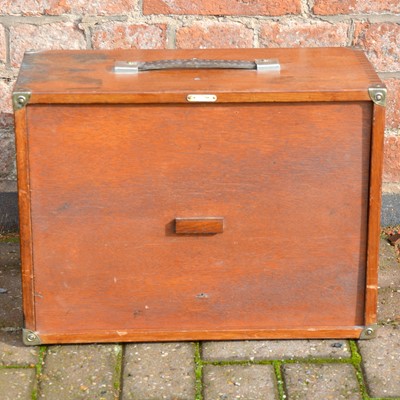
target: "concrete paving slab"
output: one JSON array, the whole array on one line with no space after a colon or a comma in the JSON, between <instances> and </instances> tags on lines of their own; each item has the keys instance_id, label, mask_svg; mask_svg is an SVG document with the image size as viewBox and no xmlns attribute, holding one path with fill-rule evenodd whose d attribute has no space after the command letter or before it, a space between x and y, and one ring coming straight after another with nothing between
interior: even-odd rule
<instances>
[{"instance_id":1,"label":"concrete paving slab","mask_svg":"<svg viewBox=\"0 0 400 400\"><path fill-rule=\"evenodd\" d=\"M35 371L33 368L17 369L0 369L0 396L2 400L32 400L32 392L34 387Z\"/></svg>"},{"instance_id":2,"label":"concrete paving slab","mask_svg":"<svg viewBox=\"0 0 400 400\"><path fill-rule=\"evenodd\" d=\"M6 366L13 365L24 366L33 365L37 363L38 359L38 347L29 347L25 346L22 342L22 334L20 330L16 331L0 331L0 365Z\"/></svg>"},{"instance_id":3,"label":"concrete paving slab","mask_svg":"<svg viewBox=\"0 0 400 400\"><path fill-rule=\"evenodd\" d=\"M18 328L22 327L23 322L22 305L21 280L20 268L18 264L0 264L0 288L3 290L0 290L0 328L11 327Z\"/></svg>"},{"instance_id":4,"label":"concrete paving slab","mask_svg":"<svg viewBox=\"0 0 400 400\"><path fill-rule=\"evenodd\" d=\"M378 279L380 288L384 288L389 287L396 288L400 288L400 265L397 260L397 257L395 253L394 247L389 244L385 239L381 239L380 244L379 272Z\"/></svg>"},{"instance_id":5,"label":"concrete paving slab","mask_svg":"<svg viewBox=\"0 0 400 400\"><path fill-rule=\"evenodd\" d=\"M362 398L354 368L351 364L300 364L288 364L283 367L284 377L289 399L292 400L357 400Z\"/></svg>"},{"instance_id":6,"label":"concrete paving slab","mask_svg":"<svg viewBox=\"0 0 400 400\"><path fill-rule=\"evenodd\" d=\"M191 343L179 343L172 343L132 344L126 346L125 353L124 373L123 375L124 381L123 388L122 399L147 400L159 400L163 399L174 400L193 400L195 395L194 354L194 345Z\"/></svg>"},{"instance_id":7,"label":"concrete paving slab","mask_svg":"<svg viewBox=\"0 0 400 400\"><path fill-rule=\"evenodd\" d=\"M400 327L388 325L389 326L379 327L376 339L360 341L358 343L362 357L362 365L365 372L366 382L370 396L375 397L393 397L400 398Z\"/></svg>"},{"instance_id":8,"label":"concrete paving slab","mask_svg":"<svg viewBox=\"0 0 400 400\"><path fill-rule=\"evenodd\" d=\"M0 242L0 266L19 266L20 264L20 257L19 250L20 248L18 243L6 242Z\"/></svg>"},{"instance_id":9,"label":"concrete paving slab","mask_svg":"<svg viewBox=\"0 0 400 400\"><path fill-rule=\"evenodd\" d=\"M378 297L378 321L383 323L394 322L400 325L400 287L396 289L393 289L389 287L389 288L380 289Z\"/></svg>"},{"instance_id":10,"label":"concrete paving slab","mask_svg":"<svg viewBox=\"0 0 400 400\"><path fill-rule=\"evenodd\" d=\"M205 360L214 361L255 360L291 359L296 358L349 358L351 354L347 342L343 340L266 340L258 341L237 341L207 342L203 343L202 350L202 354Z\"/></svg>"},{"instance_id":11,"label":"concrete paving slab","mask_svg":"<svg viewBox=\"0 0 400 400\"><path fill-rule=\"evenodd\" d=\"M206 365L203 370L204 384L204 400L263 400L267 399L271 400L278 399L277 385L272 365L251 365L247 366L235 365L226 365L222 366Z\"/></svg>"},{"instance_id":12,"label":"concrete paving slab","mask_svg":"<svg viewBox=\"0 0 400 400\"><path fill-rule=\"evenodd\" d=\"M39 387L39 399L45 399L76 400L81 399L114 400L116 395L114 387L116 370L117 356L120 347L117 345L65 345L63 346L53 346L49 347L45 359L43 371Z\"/></svg>"}]
</instances>

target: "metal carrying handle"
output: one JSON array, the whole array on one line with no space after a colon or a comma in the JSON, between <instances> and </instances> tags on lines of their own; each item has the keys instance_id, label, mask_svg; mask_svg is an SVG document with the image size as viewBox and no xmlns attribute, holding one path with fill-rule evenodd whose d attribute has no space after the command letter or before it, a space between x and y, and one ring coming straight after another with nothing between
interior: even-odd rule
<instances>
[{"instance_id":1,"label":"metal carrying handle","mask_svg":"<svg viewBox=\"0 0 400 400\"><path fill-rule=\"evenodd\" d=\"M139 61L128 61L124 62L120 61L115 62L114 72L118 74L135 74L141 71L180 69L242 69L262 71L280 71L280 65L278 60L274 59L260 59L252 61L240 60L216 60L191 58L191 59L160 60L143 62Z\"/></svg>"}]
</instances>

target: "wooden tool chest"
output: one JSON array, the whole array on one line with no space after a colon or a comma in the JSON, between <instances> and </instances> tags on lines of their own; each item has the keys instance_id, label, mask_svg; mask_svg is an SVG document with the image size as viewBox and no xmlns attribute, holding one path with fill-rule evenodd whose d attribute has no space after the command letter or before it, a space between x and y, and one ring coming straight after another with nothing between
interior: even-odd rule
<instances>
[{"instance_id":1,"label":"wooden tool chest","mask_svg":"<svg viewBox=\"0 0 400 400\"><path fill-rule=\"evenodd\" d=\"M373 337L375 332L382 151L386 89L361 52L340 48L310 49L50 51L26 53L13 96L16 127L23 288L26 344L88 342L243 339L260 338L346 338Z\"/></svg>"}]
</instances>

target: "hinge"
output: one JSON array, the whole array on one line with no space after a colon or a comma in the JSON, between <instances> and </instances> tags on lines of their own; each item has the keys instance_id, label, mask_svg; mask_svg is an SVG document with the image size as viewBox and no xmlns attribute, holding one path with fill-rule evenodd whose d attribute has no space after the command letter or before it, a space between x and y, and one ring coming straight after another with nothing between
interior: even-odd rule
<instances>
[{"instance_id":1,"label":"hinge","mask_svg":"<svg viewBox=\"0 0 400 400\"><path fill-rule=\"evenodd\" d=\"M376 104L384 107L386 106L386 102L387 90L386 88L379 85L375 86L368 89L369 95L372 101Z\"/></svg>"},{"instance_id":2,"label":"hinge","mask_svg":"<svg viewBox=\"0 0 400 400\"><path fill-rule=\"evenodd\" d=\"M377 334L378 325L376 324L372 325L365 326L363 330L360 335L359 339L362 340L371 339L376 338Z\"/></svg>"},{"instance_id":3,"label":"hinge","mask_svg":"<svg viewBox=\"0 0 400 400\"><path fill-rule=\"evenodd\" d=\"M41 344L41 340L38 334L38 333L28 329L22 329L22 333L23 343L26 345L34 346L35 345L39 345Z\"/></svg>"},{"instance_id":4,"label":"hinge","mask_svg":"<svg viewBox=\"0 0 400 400\"><path fill-rule=\"evenodd\" d=\"M27 105L31 96L31 92L27 91L26 92L18 91L19 92L14 92L12 96L14 112L21 109Z\"/></svg>"}]
</instances>

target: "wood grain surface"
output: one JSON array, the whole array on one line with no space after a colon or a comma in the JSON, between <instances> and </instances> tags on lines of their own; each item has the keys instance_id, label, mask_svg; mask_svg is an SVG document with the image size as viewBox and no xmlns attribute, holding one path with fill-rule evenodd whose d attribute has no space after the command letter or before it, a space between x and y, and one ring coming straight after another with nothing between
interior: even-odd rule
<instances>
[{"instance_id":1,"label":"wood grain surface","mask_svg":"<svg viewBox=\"0 0 400 400\"><path fill-rule=\"evenodd\" d=\"M16 157L18 172L18 195L19 217L21 268L22 275L23 309L25 326L29 329L35 329L35 309L34 286L34 275L32 253L33 249L31 219L31 208L29 170L29 161L28 142L26 120L26 107L15 112Z\"/></svg>"},{"instance_id":2,"label":"wood grain surface","mask_svg":"<svg viewBox=\"0 0 400 400\"><path fill-rule=\"evenodd\" d=\"M28 105L27 110L36 323L36 330L46 335L61 333L131 331L130 337L151 340L153 332L162 331L177 339L182 331L185 338L217 338L215 332L228 332L224 338L235 337L235 332L247 331L249 338L260 332L300 332L308 328L339 332L341 327L355 327L364 325L369 181L372 120L372 101L358 102L272 104L107 105ZM207 236L175 235L174 218L221 216L225 222L224 234Z\"/></svg>"},{"instance_id":3,"label":"wood grain surface","mask_svg":"<svg viewBox=\"0 0 400 400\"><path fill-rule=\"evenodd\" d=\"M367 265L366 298L365 325L373 324L377 322L378 277L379 253L380 229L381 195L383 160L384 131L385 119L385 108L378 105L374 105L373 114L373 126L370 173L369 215Z\"/></svg>"},{"instance_id":4,"label":"wood grain surface","mask_svg":"<svg viewBox=\"0 0 400 400\"><path fill-rule=\"evenodd\" d=\"M210 217L184 218L177 217L175 220L175 233L180 234L212 234L223 233L223 229L224 221L222 217Z\"/></svg>"},{"instance_id":5,"label":"wood grain surface","mask_svg":"<svg viewBox=\"0 0 400 400\"><path fill-rule=\"evenodd\" d=\"M98 331L94 330L85 331L55 332L41 332L40 337L43 343L49 344L64 343L81 343L104 342L112 343L119 342L144 342L196 340L211 340L276 339L330 339L351 338L358 339L362 331L361 327L311 327L300 329L274 329L256 330L252 329L230 330L204 330L194 331L156 330L152 331L142 330L134 330L130 329Z\"/></svg>"},{"instance_id":6,"label":"wood grain surface","mask_svg":"<svg viewBox=\"0 0 400 400\"><path fill-rule=\"evenodd\" d=\"M369 101L368 88L381 82L362 51L353 50L345 48L299 48L295 49L229 49L185 50L118 50L102 51L72 50L32 52L26 54L21 67L21 72L16 85L16 91L28 91L32 93L30 103L186 103L188 94L204 93L217 95L217 102L255 102L260 101L277 102L332 101L353 101L364 100ZM171 59L189 59L200 58L222 60L233 60L278 59L281 65L281 72L260 72L249 70L184 70L148 71L133 75L115 74L113 70L116 61L147 61Z\"/></svg>"}]
</instances>

